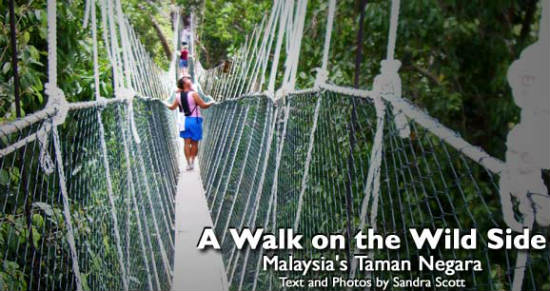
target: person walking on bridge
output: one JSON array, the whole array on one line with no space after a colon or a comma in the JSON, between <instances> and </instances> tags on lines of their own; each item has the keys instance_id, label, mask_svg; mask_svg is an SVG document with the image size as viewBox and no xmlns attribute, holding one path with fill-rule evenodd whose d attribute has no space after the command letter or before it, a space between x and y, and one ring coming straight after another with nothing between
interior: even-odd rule
<instances>
[{"instance_id":1,"label":"person walking on bridge","mask_svg":"<svg viewBox=\"0 0 550 291\"><path fill-rule=\"evenodd\" d=\"M184 151L187 162L187 170L193 170L195 159L198 153L198 143L202 138L202 116L199 109L206 109L215 104L215 101L206 102L202 100L198 93L193 90L193 84L189 75L185 75L177 81L177 89L172 98L174 100L172 104L165 104L171 110L179 109L180 115L182 114L185 116L180 118L179 122L180 137L185 140Z\"/></svg>"},{"instance_id":2,"label":"person walking on bridge","mask_svg":"<svg viewBox=\"0 0 550 291\"><path fill-rule=\"evenodd\" d=\"M186 45L185 45L182 50L181 49L180 56L179 65L181 72L182 75L187 75L188 63L189 52Z\"/></svg>"}]
</instances>

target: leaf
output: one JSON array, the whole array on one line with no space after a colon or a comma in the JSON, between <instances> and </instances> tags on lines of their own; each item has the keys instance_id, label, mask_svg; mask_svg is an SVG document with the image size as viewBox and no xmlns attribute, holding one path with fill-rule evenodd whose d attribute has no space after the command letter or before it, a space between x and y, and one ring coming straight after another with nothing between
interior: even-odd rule
<instances>
[{"instance_id":1,"label":"leaf","mask_svg":"<svg viewBox=\"0 0 550 291\"><path fill-rule=\"evenodd\" d=\"M86 290L91 290L88 284L88 274L86 273L82 273L81 275L82 289L88 291Z\"/></svg>"},{"instance_id":2,"label":"leaf","mask_svg":"<svg viewBox=\"0 0 550 291\"><path fill-rule=\"evenodd\" d=\"M7 74L9 71L11 67L11 62L5 62L2 68L2 72L3 74Z\"/></svg>"},{"instance_id":3,"label":"leaf","mask_svg":"<svg viewBox=\"0 0 550 291\"><path fill-rule=\"evenodd\" d=\"M129 281L130 281L134 282L139 285L140 284L141 284L140 280L135 277L131 276L128 277Z\"/></svg>"},{"instance_id":4,"label":"leaf","mask_svg":"<svg viewBox=\"0 0 550 291\"><path fill-rule=\"evenodd\" d=\"M32 227L32 236L33 244L35 248L38 248L38 243L41 237L41 235L38 231L33 225Z\"/></svg>"},{"instance_id":5,"label":"leaf","mask_svg":"<svg viewBox=\"0 0 550 291\"><path fill-rule=\"evenodd\" d=\"M33 225L37 227L38 228L42 228L44 224L44 220L42 216L42 215L36 213L32 215L32 221Z\"/></svg>"},{"instance_id":6,"label":"leaf","mask_svg":"<svg viewBox=\"0 0 550 291\"><path fill-rule=\"evenodd\" d=\"M42 210L46 215L50 217L53 216L54 213L51 206L49 204L42 202L34 202L33 205L33 207L36 207Z\"/></svg>"},{"instance_id":7,"label":"leaf","mask_svg":"<svg viewBox=\"0 0 550 291\"><path fill-rule=\"evenodd\" d=\"M9 173L6 170L2 169L0 171L0 184L6 186L8 186L10 183Z\"/></svg>"}]
</instances>

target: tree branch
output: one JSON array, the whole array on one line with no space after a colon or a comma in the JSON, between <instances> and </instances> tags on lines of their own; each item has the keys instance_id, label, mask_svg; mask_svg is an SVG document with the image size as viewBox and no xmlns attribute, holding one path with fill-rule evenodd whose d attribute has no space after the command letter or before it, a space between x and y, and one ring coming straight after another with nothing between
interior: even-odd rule
<instances>
[{"instance_id":1,"label":"tree branch","mask_svg":"<svg viewBox=\"0 0 550 291\"><path fill-rule=\"evenodd\" d=\"M528 0L525 15L523 19L521 32L520 35L520 43L522 43L525 41L531 30L531 23L532 23L536 8L537 0Z\"/></svg>"},{"instance_id":2,"label":"tree branch","mask_svg":"<svg viewBox=\"0 0 550 291\"><path fill-rule=\"evenodd\" d=\"M434 83L440 86L442 85L440 80L432 73L426 69L411 63L407 66L403 68L406 69L412 69L431 80Z\"/></svg>"},{"instance_id":3,"label":"tree branch","mask_svg":"<svg viewBox=\"0 0 550 291\"><path fill-rule=\"evenodd\" d=\"M156 20L157 19L151 18L151 21L159 39L161 43L167 58L169 61L172 57L172 53L170 47L166 38L162 32L160 26Z\"/></svg>"}]
</instances>

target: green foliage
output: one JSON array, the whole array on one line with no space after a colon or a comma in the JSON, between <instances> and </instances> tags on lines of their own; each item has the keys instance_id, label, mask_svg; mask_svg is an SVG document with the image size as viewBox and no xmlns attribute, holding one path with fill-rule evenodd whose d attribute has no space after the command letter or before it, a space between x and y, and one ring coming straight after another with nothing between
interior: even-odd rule
<instances>
[{"instance_id":1,"label":"green foliage","mask_svg":"<svg viewBox=\"0 0 550 291\"><path fill-rule=\"evenodd\" d=\"M463 136L474 145L480 145L491 154L502 159L506 150L504 142L510 128L518 121L519 111L514 103L506 77L508 68L525 47L537 39L540 1L458 1L412 0L401 2L395 57L401 61L402 95ZM493 227L504 227L496 182L498 175L492 176L482 167L416 124L409 139L399 138L388 109L385 133L377 227L384 232L400 232L410 227L456 227L462 229L477 228L485 242L485 231ZM358 118L357 144L353 150L355 172L347 167L346 161L350 148L352 97L339 95L322 106L313 150L308 183L301 215L304 232L317 233L337 232L345 234L346 218L326 208L345 207L346 175L359 179L357 185L350 185L354 209L360 209L366 178L357 175L367 173L373 138L372 124L364 122L375 116L372 105L357 100ZM371 89L375 76L379 74L381 60L385 58L388 38L390 0L368 0L364 13L364 34L359 46L363 50L359 70L355 72L360 12L359 1L338 0L328 68L330 82L345 86L354 86L354 75L359 73L359 88ZM283 202L277 205L277 227L293 226L297 201L289 201L300 189L308 143L306 139L310 128L315 96L293 95L280 102L292 102L292 107L279 171L278 196ZM207 67L215 66L225 58L230 58L237 47L245 42L242 33L226 27L226 23L247 23L239 13L222 14L228 4L222 1L205 1L204 17L201 23L201 62ZM326 0L309 0L297 79L297 88L310 88L315 80L314 68L320 67L328 6ZM480 250L452 252L457 259L474 258L482 260L485 270L479 277L489 282L475 281L476 288L482 290L500 290L508 288L515 253L493 252ZM531 254L531 282L526 282L524 288L543 289L548 286L544 268L548 252ZM405 248L390 255L398 258L413 257L423 252L412 253ZM206 112L214 119L224 116L224 112ZM357 212L350 223L358 227ZM388 253L380 252L376 256L387 259ZM331 106L328 116L322 111ZM329 158L338 152L335 162ZM225 108L233 101L221 103ZM204 39L215 34L215 39Z\"/></svg>"},{"instance_id":2,"label":"green foliage","mask_svg":"<svg viewBox=\"0 0 550 291\"><path fill-rule=\"evenodd\" d=\"M5 260L2 265L2 269L0 272L0 290L23 290L27 289L26 286L25 277L18 264L14 262Z\"/></svg>"},{"instance_id":3,"label":"green foliage","mask_svg":"<svg viewBox=\"0 0 550 291\"><path fill-rule=\"evenodd\" d=\"M39 166L39 147L36 142L3 158L0 173L0 197L3 204L0 216L0 252L3 258L0 262L0 290L56 289L73 285L72 258L67 240L67 232L57 170L48 177ZM104 168L99 155L97 108L71 111L65 123L58 126L66 175L65 180L69 195L70 212L84 290L120 290L122 285L108 197L106 189ZM57 1L57 55L58 84L70 102L93 100L95 91L92 52L91 28L83 26L85 0ZM47 71L47 24L46 1L20 0L15 5L19 73L21 88L21 103L23 115L38 111L44 107L47 101L43 86L48 82ZM139 1L123 1L123 7L140 38L145 38L146 48L158 64L166 68L169 61L159 42L149 40L158 38L157 32L150 24L154 18L170 45L171 29L168 2L143 4ZM12 56L9 35L9 17L6 0L0 3L0 93L0 124L15 119ZM111 176L116 197L121 197L124 190L127 164L121 161L122 151L119 120L114 115L119 105L112 105L110 109L102 110L111 167ZM100 94L108 98L113 96L111 66L104 43L98 3L98 38L100 85ZM132 258L132 264L138 271L131 273L138 278L133 280L132 289L143 289L146 282L143 278L148 270L140 255ZM43 123L39 123L14 134L1 136L2 148L37 130ZM126 209L126 200L121 198L116 205L121 209ZM136 225L134 220L125 230L135 229ZM165 279L161 288L166 288L169 280ZM145 213L145 221L150 220Z\"/></svg>"},{"instance_id":4,"label":"green foliage","mask_svg":"<svg viewBox=\"0 0 550 291\"><path fill-rule=\"evenodd\" d=\"M92 54L91 29L83 26L85 0L57 1L57 24L58 84L69 101L85 101L94 99L93 63ZM21 91L20 96L23 115L34 112L44 107L47 100L44 90L44 85L47 81L47 20L46 1L20 0L15 5L19 77ZM160 67L166 69L169 63L160 43L158 35L151 23L155 18L170 45L172 37L168 3L164 2L158 4L134 0L123 1L123 10L150 54ZM0 123L15 118L12 58L8 6L7 0L0 3L0 73ZM97 7L98 27L98 41L100 81L100 91L102 96L111 97L113 93L112 89L111 66L102 37L101 16L99 3Z\"/></svg>"},{"instance_id":5,"label":"green foliage","mask_svg":"<svg viewBox=\"0 0 550 291\"><path fill-rule=\"evenodd\" d=\"M271 6L271 1L238 0L234 1L225 1L205 0L203 10L204 16L199 21L198 32L198 46L200 49L200 60L205 67L209 67L214 66L221 61L234 54L244 42L247 36L249 37L255 25L261 22L263 16L269 13Z\"/></svg>"},{"instance_id":6,"label":"green foliage","mask_svg":"<svg viewBox=\"0 0 550 291\"><path fill-rule=\"evenodd\" d=\"M456 1L414 0L401 2L396 51L396 58L402 62L400 73L402 80L403 96L423 108L446 125L459 132L469 141L484 148L493 155L503 159L505 148L504 142L508 131L519 120L519 110L513 102L506 78L507 69L525 47L537 39L538 23L541 7L535 0L535 13L528 19L529 2L516 0L496 1ZM252 31L253 24L260 22L264 11L268 11L271 1L255 1L253 5L246 6L247 1L211 1L204 1L204 16L199 26L201 53L201 61L205 67L215 66L224 59L230 57ZM332 36L329 66L329 79L338 85L353 86L360 12L359 1L351 0L338 1ZM389 23L390 0L368 0L365 8L364 33L361 44L362 56L359 87L371 88L374 77L379 73L380 61L385 58ZM325 0L310 0L308 5L297 80L298 88L311 87L315 78L314 69L320 65L328 5Z\"/></svg>"},{"instance_id":7,"label":"green foliage","mask_svg":"<svg viewBox=\"0 0 550 291\"><path fill-rule=\"evenodd\" d=\"M157 65L162 69L167 70L171 60L165 54L157 32L154 28L153 22L157 22L171 49L173 42L173 37L170 8L170 1L152 1L132 0L122 1L122 9L129 19L131 24L137 32L139 38Z\"/></svg>"}]
</instances>

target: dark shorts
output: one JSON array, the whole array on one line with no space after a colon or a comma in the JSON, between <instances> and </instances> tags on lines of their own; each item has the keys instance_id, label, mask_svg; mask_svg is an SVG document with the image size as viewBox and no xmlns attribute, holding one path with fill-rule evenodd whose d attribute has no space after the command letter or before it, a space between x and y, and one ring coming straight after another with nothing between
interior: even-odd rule
<instances>
[{"instance_id":1,"label":"dark shorts","mask_svg":"<svg viewBox=\"0 0 550 291\"><path fill-rule=\"evenodd\" d=\"M189 67L188 66L188 62L189 61L180 59L179 66L185 68Z\"/></svg>"},{"instance_id":2,"label":"dark shorts","mask_svg":"<svg viewBox=\"0 0 550 291\"><path fill-rule=\"evenodd\" d=\"M186 139L190 139L194 141L200 141L202 138L202 117L186 117L185 122L185 131L180 131L180 137Z\"/></svg>"}]
</instances>

